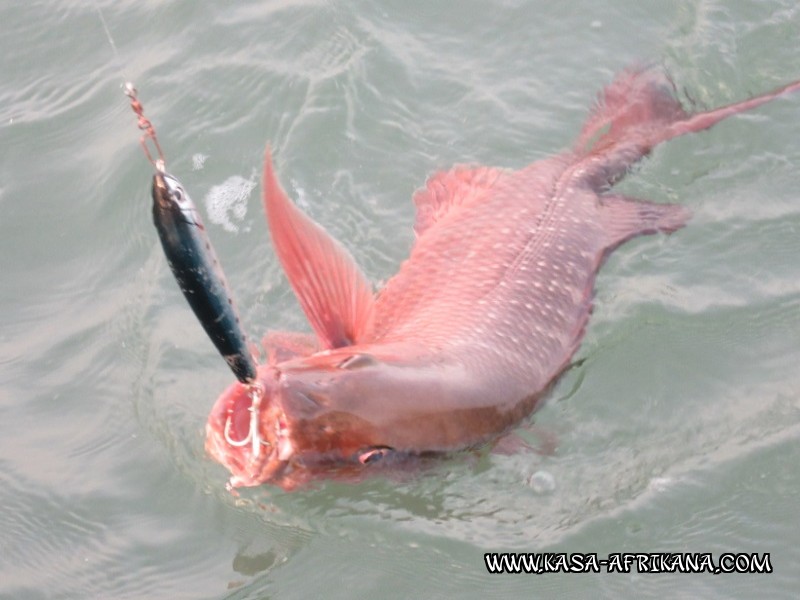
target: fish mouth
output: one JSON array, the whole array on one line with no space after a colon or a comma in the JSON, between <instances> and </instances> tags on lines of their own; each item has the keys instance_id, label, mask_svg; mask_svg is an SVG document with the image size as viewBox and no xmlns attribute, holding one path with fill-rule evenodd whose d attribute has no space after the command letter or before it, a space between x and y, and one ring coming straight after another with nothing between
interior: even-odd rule
<instances>
[{"instance_id":1,"label":"fish mouth","mask_svg":"<svg viewBox=\"0 0 800 600\"><path fill-rule=\"evenodd\" d=\"M280 479L287 467L294 452L286 416L268 386L261 380L250 386L235 382L220 397L211 412L206 427L206 450L210 456L226 467L231 473L227 488L255 486Z\"/></svg>"}]
</instances>

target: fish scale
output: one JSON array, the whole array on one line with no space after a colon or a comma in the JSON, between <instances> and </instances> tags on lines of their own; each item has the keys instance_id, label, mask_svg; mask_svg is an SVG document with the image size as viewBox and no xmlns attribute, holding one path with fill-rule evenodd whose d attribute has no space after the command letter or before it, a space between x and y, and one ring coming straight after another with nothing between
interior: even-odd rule
<instances>
[{"instance_id":1,"label":"fish scale","mask_svg":"<svg viewBox=\"0 0 800 600\"><path fill-rule=\"evenodd\" d=\"M575 196L567 203L563 197L550 197L533 223L524 217L532 212L529 199L537 188L553 189L564 167L563 161L551 161L521 172L507 175L488 202L470 207L477 215L464 212L461 218L474 229L483 230L485 221L515 223L513 228L502 228L497 232L512 231L516 234L510 239L506 235L502 252L488 251L477 252L461 271L465 280L464 285L449 278L447 287L437 287L420 300L410 301L409 296L430 290L416 271L401 269L393 281L398 288L387 287L384 304L376 305L377 321L381 320L381 311L399 311L394 307L424 306L413 311L414 316L406 326L389 327L379 339L386 341L403 339L411 328L421 344L429 343L432 348L444 346L449 353L455 346L472 344L478 339L496 348L492 368L500 369L505 365L530 388L542 386L542 379L571 356L578 335L588 315L585 274L593 272L602 249L596 216L591 214L596 195L587 193L583 199L589 206L585 210ZM472 232L454 228L460 235L443 243L465 246L457 252L463 256L471 246L463 242ZM414 254L409 265L419 265L419 270L438 269L431 261L441 260L440 256L414 262ZM484 287L475 286L472 271L484 268ZM530 368L530 355L542 353L534 368ZM406 278L418 284L399 292ZM473 310L476 302L482 307L480 313ZM485 240L483 246L490 245L495 249L491 240ZM443 244L440 240L432 240L433 245ZM568 323L579 324L568 328Z\"/></svg>"},{"instance_id":2,"label":"fish scale","mask_svg":"<svg viewBox=\"0 0 800 600\"><path fill-rule=\"evenodd\" d=\"M497 286L486 300L497 316L482 327L494 345L502 350L495 360L507 362L518 380L530 389L538 389L545 384L549 374L567 362L573 353L589 314L591 281L587 281L586 273L592 273L602 251L601 238L589 204L586 210L573 198L571 204L565 204L562 198L553 198L544 212L546 216L530 234L529 240L519 253L513 267L507 270L501 285ZM569 231L561 226L580 212L586 213L580 218L576 216Z\"/></svg>"}]
</instances>

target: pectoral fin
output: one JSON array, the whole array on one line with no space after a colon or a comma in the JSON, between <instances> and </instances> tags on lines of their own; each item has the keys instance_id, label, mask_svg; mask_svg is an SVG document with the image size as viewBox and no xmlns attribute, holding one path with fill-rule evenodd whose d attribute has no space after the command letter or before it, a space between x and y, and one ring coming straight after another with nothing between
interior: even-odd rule
<instances>
[{"instance_id":1,"label":"pectoral fin","mask_svg":"<svg viewBox=\"0 0 800 600\"><path fill-rule=\"evenodd\" d=\"M370 285L348 252L321 227L299 210L288 198L275 177L271 156L268 149L265 160L263 200L274 247L299 302L324 348L334 348L366 341L371 332L373 320L374 295Z\"/></svg>"}]
</instances>

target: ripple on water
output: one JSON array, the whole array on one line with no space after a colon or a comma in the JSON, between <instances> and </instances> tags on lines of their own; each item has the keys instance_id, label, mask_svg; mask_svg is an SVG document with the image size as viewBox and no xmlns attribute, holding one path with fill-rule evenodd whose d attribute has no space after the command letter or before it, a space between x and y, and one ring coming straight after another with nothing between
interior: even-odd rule
<instances>
[{"instance_id":1,"label":"ripple on water","mask_svg":"<svg viewBox=\"0 0 800 600\"><path fill-rule=\"evenodd\" d=\"M0 500L4 507L0 517L2 531L0 571L4 596L18 598L35 597L37 590L49 590L48 597L81 598L134 598L151 597L154 593L177 598L207 597L209 589L219 589L219 578L237 576L230 557L236 552L236 545L230 542L212 544L208 535L195 536L187 528L187 515L205 512L210 500L186 487L180 497L170 494L158 498L153 489L118 491L110 480L107 490L94 490L91 494L61 493L48 486L41 486L19 474L11 478L9 469L0 468Z\"/></svg>"},{"instance_id":2,"label":"ripple on water","mask_svg":"<svg viewBox=\"0 0 800 600\"><path fill-rule=\"evenodd\" d=\"M134 116L120 90L120 63L136 83L175 173L195 189L222 188L213 210L196 195L210 222L226 228L242 259L224 261L245 317L256 310L260 329L307 325L273 256L264 250L262 215L249 210L266 140L272 144L286 190L353 252L375 281L392 275L413 242L411 193L432 172L460 161L516 166L569 145L601 84L627 63L667 56L679 83L702 105L712 106L770 88L799 70L793 34L799 10L794 0L735 3L584 2L580 11L564 3L507 0L454 3L289 1L220 3L99 1L121 55L116 61L91 2L0 2L6 67L0 82L2 271L0 343L0 597L16 598L496 597L630 595L631 586L649 596L754 597L768 588L791 592L796 588L797 516L798 350L797 98L788 98L714 130L660 147L628 180L633 195L689 204L697 219L670 238L640 239L613 255L602 275L578 384L565 394L566 380L535 420L557 438L555 452L455 457L404 477L380 477L354 485L329 482L290 495L265 486L233 499L224 489L226 473L203 453L203 425L215 394L232 380L171 280L150 221L148 184L152 171L141 155ZM766 579L732 577L698 585L699 577L492 578L483 571L483 551L579 550L775 551L776 572ZM259 223L258 257L247 248L249 219Z\"/></svg>"}]
</instances>

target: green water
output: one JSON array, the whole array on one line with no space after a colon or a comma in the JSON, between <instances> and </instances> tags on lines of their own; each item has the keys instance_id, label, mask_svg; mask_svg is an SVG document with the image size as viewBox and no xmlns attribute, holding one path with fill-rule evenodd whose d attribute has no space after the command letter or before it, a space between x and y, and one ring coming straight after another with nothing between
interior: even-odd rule
<instances>
[{"instance_id":1,"label":"green water","mask_svg":"<svg viewBox=\"0 0 800 600\"><path fill-rule=\"evenodd\" d=\"M800 97L787 98L657 149L620 187L628 195L687 204L696 214L689 227L669 237L641 238L615 252L599 276L595 312L578 357L585 360L561 380L531 427L520 432L536 447L542 436L557 440L555 453L527 451L444 462L424 475L356 484L328 483L290 494L264 486L235 498L224 490L225 471L205 457L203 427L212 402L232 378L187 308L165 264L150 218L149 167L138 145L135 121L119 85L131 78L159 134L169 165L200 206L252 337L271 329L308 329L268 245L257 185L265 143L273 145L281 180L301 206L347 246L375 283L392 276L413 240L411 194L432 172L460 162L518 167L566 147L574 139L597 91L622 68L640 62L666 65L686 98L705 108L744 98L800 77L800 8L794 0L751 2L545 2L520 0L191 2L190 0L0 3L0 273L0 598L179 598L796 597L800 581L800 199ZM769 552L774 573L766 575L610 574L488 575L482 559L484 552ZM97 6L108 23L118 56L102 28Z\"/></svg>"}]
</instances>

